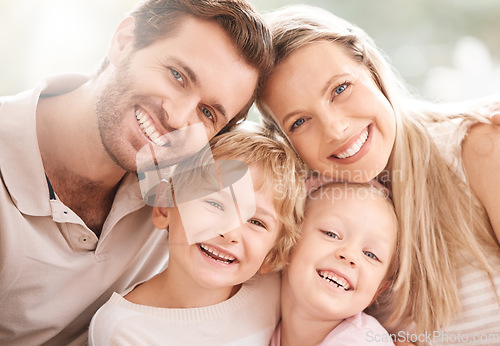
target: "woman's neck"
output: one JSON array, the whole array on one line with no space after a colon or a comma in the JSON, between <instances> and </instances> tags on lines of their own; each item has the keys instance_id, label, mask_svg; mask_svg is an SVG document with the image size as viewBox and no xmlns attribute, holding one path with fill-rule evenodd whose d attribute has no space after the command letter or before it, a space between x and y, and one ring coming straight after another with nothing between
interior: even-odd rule
<instances>
[{"instance_id":1,"label":"woman's neck","mask_svg":"<svg viewBox=\"0 0 500 346\"><path fill-rule=\"evenodd\" d=\"M282 313L281 326L281 346L298 346L317 345L323 341L330 332L343 321L320 320L305 309L295 300L286 279L285 274L282 281L281 296L281 309Z\"/></svg>"}]
</instances>

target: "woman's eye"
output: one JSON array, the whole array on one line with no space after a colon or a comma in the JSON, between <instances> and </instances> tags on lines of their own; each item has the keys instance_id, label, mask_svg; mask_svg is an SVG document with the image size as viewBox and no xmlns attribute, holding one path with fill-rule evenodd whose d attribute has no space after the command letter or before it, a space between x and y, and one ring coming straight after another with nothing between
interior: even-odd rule
<instances>
[{"instance_id":1,"label":"woman's eye","mask_svg":"<svg viewBox=\"0 0 500 346\"><path fill-rule=\"evenodd\" d=\"M179 72L174 69L170 68L170 70L174 78L182 84L184 84L184 81L182 76Z\"/></svg>"},{"instance_id":2,"label":"woman's eye","mask_svg":"<svg viewBox=\"0 0 500 346\"><path fill-rule=\"evenodd\" d=\"M373 253L369 251L363 251L364 254L368 257L375 260L378 260L378 257Z\"/></svg>"},{"instance_id":3,"label":"woman's eye","mask_svg":"<svg viewBox=\"0 0 500 346\"><path fill-rule=\"evenodd\" d=\"M266 227L263 223L258 220L254 219L250 219L249 221L248 219L248 222L262 228L266 229Z\"/></svg>"},{"instance_id":4,"label":"woman's eye","mask_svg":"<svg viewBox=\"0 0 500 346\"><path fill-rule=\"evenodd\" d=\"M292 125L290 129L292 131L297 128L304 124L306 120L303 118L299 118L301 119L296 120Z\"/></svg>"},{"instance_id":5,"label":"woman's eye","mask_svg":"<svg viewBox=\"0 0 500 346\"><path fill-rule=\"evenodd\" d=\"M219 203L215 201L209 200L205 202L207 202L207 203L215 208L220 209L218 210L224 211L224 210L223 206Z\"/></svg>"},{"instance_id":6,"label":"woman's eye","mask_svg":"<svg viewBox=\"0 0 500 346\"><path fill-rule=\"evenodd\" d=\"M336 239L340 239L338 235L336 233L329 231L324 231L324 234L328 236L329 237Z\"/></svg>"},{"instance_id":7,"label":"woman's eye","mask_svg":"<svg viewBox=\"0 0 500 346\"><path fill-rule=\"evenodd\" d=\"M350 84L349 82L343 82L343 83L338 85L333 91L333 97L331 98L334 98L339 95L346 91Z\"/></svg>"},{"instance_id":8,"label":"woman's eye","mask_svg":"<svg viewBox=\"0 0 500 346\"><path fill-rule=\"evenodd\" d=\"M201 109L204 116L212 121L214 121L214 117L211 111L205 107L204 107Z\"/></svg>"},{"instance_id":9,"label":"woman's eye","mask_svg":"<svg viewBox=\"0 0 500 346\"><path fill-rule=\"evenodd\" d=\"M342 93L347 87L346 85L342 85L338 86L335 90L335 92L337 95Z\"/></svg>"}]
</instances>

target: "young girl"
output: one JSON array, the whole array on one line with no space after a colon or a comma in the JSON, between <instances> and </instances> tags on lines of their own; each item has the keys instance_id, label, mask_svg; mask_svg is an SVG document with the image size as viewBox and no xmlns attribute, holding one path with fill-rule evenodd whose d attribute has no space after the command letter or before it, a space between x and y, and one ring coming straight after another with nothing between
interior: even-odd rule
<instances>
[{"instance_id":1,"label":"young girl","mask_svg":"<svg viewBox=\"0 0 500 346\"><path fill-rule=\"evenodd\" d=\"M398 242L397 221L392 204L385 193L378 188L368 184L349 184L340 183L324 186L310 195L306 207L306 211L300 239L292 251L290 262L285 268L282 278L282 319L272 338L271 346L314 345L393 345L392 339L376 319L362 312L384 291L386 299L390 297L391 286L396 272L398 260Z\"/></svg>"},{"instance_id":2,"label":"young girl","mask_svg":"<svg viewBox=\"0 0 500 346\"><path fill-rule=\"evenodd\" d=\"M391 190L398 218L402 248L407 250L401 254L401 272L396 281L396 308L382 321L390 328L414 323L415 331L432 333L448 326L440 335L464 335L472 341L477 334L499 334L500 308L498 296L500 292L500 265L498 239L500 235L500 129L490 125L488 108L471 107L459 109L418 101L410 96L407 89L369 37L362 30L324 10L306 6L295 6L278 10L267 17L273 33L276 56L276 69L264 86L258 104L268 125L283 132L309 167L325 177L350 181L369 181L375 177Z\"/></svg>"},{"instance_id":3,"label":"young girl","mask_svg":"<svg viewBox=\"0 0 500 346\"><path fill-rule=\"evenodd\" d=\"M301 162L291 149L259 132L240 129L218 136L211 141L211 149L199 155L193 169L187 170L185 165L180 165L180 174L170 180L171 188L162 187L153 212L153 221L158 229L168 229L169 249L169 266L158 275L122 295L115 293L107 303L98 310L91 323L89 331L89 344L94 345L142 345L266 345L279 319L279 277L274 272L280 270L289 251L298 235L298 226L303 214L304 191ZM269 155L273 156L272 160L262 159Z\"/></svg>"}]
</instances>

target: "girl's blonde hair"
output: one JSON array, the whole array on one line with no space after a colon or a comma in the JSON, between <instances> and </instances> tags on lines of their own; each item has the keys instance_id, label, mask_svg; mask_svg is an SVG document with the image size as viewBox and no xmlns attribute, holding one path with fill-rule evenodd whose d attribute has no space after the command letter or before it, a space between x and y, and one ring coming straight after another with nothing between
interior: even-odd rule
<instances>
[{"instance_id":1,"label":"girl's blonde hair","mask_svg":"<svg viewBox=\"0 0 500 346\"><path fill-rule=\"evenodd\" d=\"M442 156L427 128L440 124L456 121L458 127L468 127L477 122L488 123L489 119L483 110L467 110L464 114L453 108L419 101L411 97L408 89L370 37L361 29L322 9L304 5L285 7L266 15L273 37L277 65L298 49L308 44L319 41L330 41L345 48L352 57L369 70L374 81L393 107L396 118L396 140L386 171L377 178L391 190L398 219L400 234L400 267L394 287L393 300L387 303L385 311L377 311L378 317L388 329L394 331L413 322L418 332L442 329L460 309L456 272L458 264L473 260L492 277L493 269L487 260L490 255L498 256L499 247L483 206L471 191L469 186L458 177ZM258 98L257 103L266 127L281 132L279 127Z\"/></svg>"},{"instance_id":2,"label":"girl's blonde hair","mask_svg":"<svg viewBox=\"0 0 500 346\"><path fill-rule=\"evenodd\" d=\"M281 270L288 258L290 250L295 244L299 236L299 228L304 215L306 193L305 188L305 165L292 148L288 146L278 134L272 133L257 125L249 122L244 122L228 132L216 136L209 142L209 146L193 157L179 164L173 174L179 176L175 181L178 192L185 185L190 191L199 189L212 174L207 172L213 160L234 160L243 162L249 166L257 167L260 173L254 186L254 190L272 191L274 204L281 226L277 242L266 257L260 271L272 272Z\"/></svg>"}]
</instances>

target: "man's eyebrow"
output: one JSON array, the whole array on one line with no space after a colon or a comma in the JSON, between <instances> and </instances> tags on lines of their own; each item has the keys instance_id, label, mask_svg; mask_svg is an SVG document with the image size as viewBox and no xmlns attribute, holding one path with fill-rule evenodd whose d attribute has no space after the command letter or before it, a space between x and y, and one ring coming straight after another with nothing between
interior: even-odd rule
<instances>
[{"instance_id":1,"label":"man's eyebrow","mask_svg":"<svg viewBox=\"0 0 500 346\"><path fill-rule=\"evenodd\" d=\"M185 72L190 80L195 84L199 84L197 77L193 70L185 64L179 59L175 57L171 57L172 62L173 61L181 67Z\"/></svg>"},{"instance_id":2,"label":"man's eyebrow","mask_svg":"<svg viewBox=\"0 0 500 346\"><path fill-rule=\"evenodd\" d=\"M219 103L212 103L211 105L222 115L224 122L227 122L228 119L227 118L226 111L224 107L224 106Z\"/></svg>"}]
</instances>

